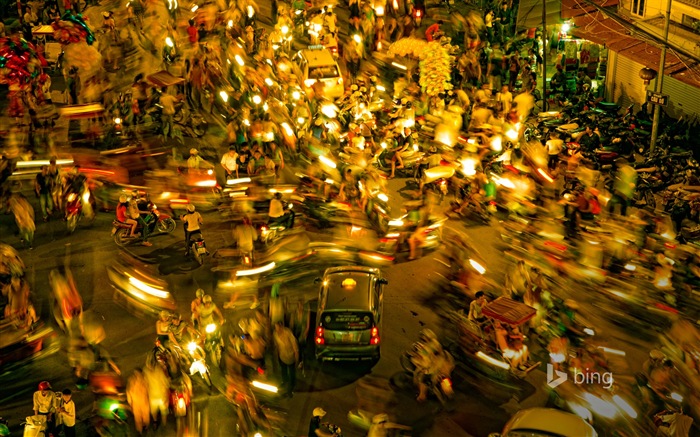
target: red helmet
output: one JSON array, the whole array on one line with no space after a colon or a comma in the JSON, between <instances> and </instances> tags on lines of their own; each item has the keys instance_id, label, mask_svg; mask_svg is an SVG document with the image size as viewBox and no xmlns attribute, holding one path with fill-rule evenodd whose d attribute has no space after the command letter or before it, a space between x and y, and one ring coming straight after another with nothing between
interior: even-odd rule
<instances>
[{"instance_id":1,"label":"red helmet","mask_svg":"<svg viewBox=\"0 0 700 437\"><path fill-rule=\"evenodd\" d=\"M47 390L51 389L51 386L49 382L47 381L43 381L39 383L38 388L40 390Z\"/></svg>"}]
</instances>

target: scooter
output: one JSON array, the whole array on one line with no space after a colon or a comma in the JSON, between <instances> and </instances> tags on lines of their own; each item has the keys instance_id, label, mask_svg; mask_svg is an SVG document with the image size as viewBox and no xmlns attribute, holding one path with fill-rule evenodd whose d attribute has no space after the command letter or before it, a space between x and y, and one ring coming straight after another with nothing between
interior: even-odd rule
<instances>
[{"instance_id":1,"label":"scooter","mask_svg":"<svg viewBox=\"0 0 700 437\"><path fill-rule=\"evenodd\" d=\"M211 360L213 366L218 368L220 364L223 348L223 340L221 336L220 327L214 323L210 323L205 328L205 332L206 334L204 344L204 349Z\"/></svg>"},{"instance_id":2,"label":"scooter","mask_svg":"<svg viewBox=\"0 0 700 437\"><path fill-rule=\"evenodd\" d=\"M149 235L158 234L168 234L174 231L176 227L176 223L173 218L166 214L159 212L156 205L149 202L148 207L150 213L143 218L149 230ZM119 246L124 246L137 240L129 236L131 227L129 224L114 220L111 234L115 242ZM142 226L137 226L136 231L142 230Z\"/></svg>"},{"instance_id":3,"label":"scooter","mask_svg":"<svg viewBox=\"0 0 700 437\"><path fill-rule=\"evenodd\" d=\"M203 257L209 254L206 248L206 245L201 232L199 230L192 233L189 238L190 249L190 253L195 259L199 265L203 265Z\"/></svg>"},{"instance_id":4,"label":"scooter","mask_svg":"<svg viewBox=\"0 0 700 437\"><path fill-rule=\"evenodd\" d=\"M199 374L204 381L208 388L212 388L212 383L209 368L205 360L206 354L203 348L195 341L190 341L187 345L187 349L191 359L191 363L189 368L190 375Z\"/></svg>"},{"instance_id":5,"label":"scooter","mask_svg":"<svg viewBox=\"0 0 700 437\"><path fill-rule=\"evenodd\" d=\"M71 192L67 194L65 201L65 216L68 232L72 234L77 227L78 221L83 217L83 202L90 203L92 206L93 212L90 221L94 221L96 208L95 210L96 205L93 197L87 188L82 194Z\"/></svg>"}]
</instances>

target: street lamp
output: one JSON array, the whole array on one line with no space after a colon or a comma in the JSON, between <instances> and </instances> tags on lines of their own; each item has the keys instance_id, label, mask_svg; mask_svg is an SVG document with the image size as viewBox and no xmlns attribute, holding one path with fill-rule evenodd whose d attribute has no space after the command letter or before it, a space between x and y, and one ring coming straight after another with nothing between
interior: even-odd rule
<instances>
[{"instance_id":1,"label":"street lamp","mask_svg":"<svg viewBox=\"0 0 700 437\"><path fill-rule=\"evenodd\" d=\"M666 59L666 55L670 23L670 17L672 0L667 0L667 6L665 15L664 30L663 36L664 40L664 43L661 49L658 77L656 81L655 90L656 93L662 93L664 71ZM650 154L655 150L657 140L661 115L661 105L655 104L652 128L650 146Z\"/></svg>"},{"instance_id":2,"label":"street lamp","mask_svg":"<svg viewBox=\"0 0 700 437\"><path fill-rule=\"evenodd\" d=\"M644 85L647 86L653 80L657 77L657 72L651 68L645 67L646 68L642 68L639 72L639 77L644 81Z\"/></svg>"}]
</instances>

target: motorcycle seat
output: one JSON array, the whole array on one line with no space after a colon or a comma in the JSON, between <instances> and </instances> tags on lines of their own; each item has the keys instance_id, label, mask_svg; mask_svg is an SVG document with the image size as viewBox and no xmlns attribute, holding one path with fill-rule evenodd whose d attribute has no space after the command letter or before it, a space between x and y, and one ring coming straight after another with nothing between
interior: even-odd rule
<instances>
[{"instance_id":1,"label":"motorcycle seat","mask_svg":"<svg viewBox=\"0 0 700 437\"><path fill-rule=\"evenodd\" d=\"M424 174L423 178L425 183L429 183L442 178L449 178L453 176L455 172L455 168L448 166L438 166L424 170Z\"/></svg>"},{"instance_id":2,"label":"motorcycle seat","mask_svg":"<svg viewBox=\"0 0 700 437\"><path fill-rule=\"evenodd\" d=\"M123 228L131 228L131 224L126 223L118 221L119 220L114 220L113 222L113 226Z\"/></svg>"}]
</instances>

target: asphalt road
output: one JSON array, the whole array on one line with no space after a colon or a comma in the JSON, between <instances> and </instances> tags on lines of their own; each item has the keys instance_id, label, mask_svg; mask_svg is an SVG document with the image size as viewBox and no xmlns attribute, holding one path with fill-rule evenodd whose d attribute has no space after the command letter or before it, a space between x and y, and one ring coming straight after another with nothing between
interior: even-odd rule
<instances>
[{"instance_id":1,"label":"asphalt road","mask_svg":"<svg viewBox=\"0 0 700 437\"><path fill-rule=\"evenodd\" d=\"M313 407L321 406L328 411L329 421L339 424L347 436L363 435L346 421L346 413L357 406L356 381L366 374L386 378L396 377L401 371L399 357L410 345L422 328L429 327L445 335L450 334L453 327L443 325L440 319L426 304L439 291L435 283L442 266L431 253L416 261L406 262L406 254L400 255L397 263L384 270L389 283L385 290L382 359L371 369L354 365L318 364L308 359L293 399L274 402L287 411L287 435L303 435ZM34 299L45 316L48 308L48 275L52 268L70 266L88 310L102 317L107 334L104 346L115 358L125 374L144 363L145 355L152 348L155 335L155 318L136 315L115 303L113 290L107 278L106 269L121 252L109 235L112 213L102 212L92 226L80 224L74 235L67 235L63 221L57 220L38 224L34 250L21 249L21 255L28 267L28 276ZM399 422L415 426L417 435L458 435L463 432L480 437L499 430L512 412L519 407L545 405L547 397L543 390L544 373L536 369L523 384L524 398L507 402L509 394L497 391L484 396L479 390L480 385L488 387L487 381L478 381L457 370L454 377L457 394L455 411L441 413L437 401L418 404L411 388L396 391L400 406L393 410ZM210 259L201 267L183 256L182 231L179 224L174 234L153 237L151 248L139 246L130 248L131 255L147 261L148 269L168 282L181 313L188 316L190 301L199 287L212 294L216 288ZM64 349L54 353L0 375L2 415L15 425L31 412L31 395L38 381L45 379L51 381L55 389L74 386ZM465 225L450 221L447 227L464 229L487 262L487 276L497 284L502 284L505 270L511 266L503 255L497 227ZM219 392L210 395L201 383L194 389L210 436L229 435L235 427L231 407ZM641 363L649 346L601 320L600 327L610 346L626 350L631 363ZM231 224L223 221L217 212L204 213L206 240L211 251L232 244ZM305 280L283 284L281 294L293 301L302 296L306 300L314 299L316 291L312 272ZM5 241L19 248L18 237L14 236L11 215L0 216L0 231ZM89 417L91 394L80 392L75 396L81 418ZM394 180L390 184L393 210L400 211L400 204L405 200L397 193L406 181ZM220 390L223 386L223 377L215 370L215 382ZM235 320L240 314L225 310L227 320ZM158 435L176 435L172 424L168 432L160 431ZM215 295L216 300L221 307L227 296ZM329 235L312 234L313 239L329 239ZM558 290L564 296L569 298L571 290ZM589 296L573 296L583 301L591 300Z\"/></svg>"},{"instance_id":2,"label":"asphalt road","mask_svg":"<svg viewBox=\"0 0 700 437\"><path fill-rule=\"evenodd\" d=\"M397 263L384 270L389 283L385 290L382 359L371 369L350 365L317 364L309 361L304 374L300 374L296 393L291 400L281 400L275 403L287 411L285 435L305 435L313 407L321 406L328 411L328 420L341 426L345 436L358 436L364 433L349 424L346 418L347 411L357 406L356 381L366 374L386 378L396 377L401 371L399 356L409 347L421 329L430 327L444 335L453 332L425 303L439 291L435 284L442 266L431 253L416 261L406 262L406 254L401 255ZM155 318L134 315L116 302L105 270L121 252L109 236L113 213L100 213L92 227L80 224L74 235L66 235L64 222L57 220L38 224L34 250L21 249L21 255L28 267L28 277L34 298L45 318L48 313L48 273L55 268L66 265L72 270L87 309L102 318L107 334L104 346L115 357L125 375L144 363L145 356L152 348L155 335ZM500 429L512 412L521 407L540 406L546 404L547 394L538 388L543 387L544 373L536 369L523 384L524 397L507 402L509 393L484 394L479 389L489 391L488 381L477 381L457 371L454 377L457 394L454 411L440 411L437 401L417 404L412 388L397 390L398 406L393 411L398 422L414 426L417 434L429 436L464 435L485 436ZM149 269L167 281L182 313L188 315L190 302L197 287L213 294L215 285L209 259L202 268L183 256L182 231L179 223L174 234L154 237L150 248L138 247L131 251L143 260L148 260ZM31 411L31 396L40 380L50 380L56 390L74 386L64 347L24 365L3 369L0 375L0 415L10 420L12 430L19 432L18 425ZM215 437L235 434L234 414L231 406L219 392L223 383L222 376L215 371L214 378L217 388L211 395L195 377L195 399L200 435ZM464 228L487 262L487 276L497 284L503 284L504 271L512 266L503 256L497 227L467 225L450 221L448 227ZM650 346L600 320L601 329L611 346L628 351L628 361L639 367ZM223 221L216 212L204 213L206 240L211 251L232 244L231 224ZM307 280L283 284L282 295L310 300L317 294L310 274ZM0 222L1 241L20 247L10 215L1 215ZM92 406L92 394L77 391L75 398L80 419L88 419ZM399 211L403 199L398 193L405 181L396 179L390 183L393 211ZM347 13L343 7L338 9L340 28L344 33ZM152 435L177 435L172 421L167 429ZM595 298L589 295L574 296L586 305ZM210 134L202 142L215 142L219 136ZM234 320L240 314L225 312L227 319ZM572 290L563 289L557 291L568 298ZM226 296L216 295L217 303L222 304ZM270 12L264 7L260 15L267 17ZM327 234L312 237L327 239Z\"/></svg>"}]
</instances>

